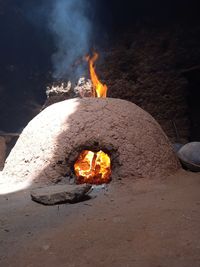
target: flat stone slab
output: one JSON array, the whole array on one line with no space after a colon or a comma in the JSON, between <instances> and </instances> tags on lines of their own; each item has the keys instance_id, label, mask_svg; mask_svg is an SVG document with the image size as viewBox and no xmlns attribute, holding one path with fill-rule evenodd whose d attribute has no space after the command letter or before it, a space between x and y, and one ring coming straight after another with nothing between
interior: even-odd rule
<instances>
[{"instance_id":1,"label":"flat stone slab","mask_svg":"<svg viewBox=\"0 0 200 267\"><path fill-rule=\"evenodd\" d=\"M81 201L84 200L87 195L87 194L91 188L91 185L87 184L83 184L81 185L58 185L48 186L40 188L34 189L30 192L32 200L39 203L46 205L52 205L64 203L76 203Z\"/></svg>"}]
</instances>

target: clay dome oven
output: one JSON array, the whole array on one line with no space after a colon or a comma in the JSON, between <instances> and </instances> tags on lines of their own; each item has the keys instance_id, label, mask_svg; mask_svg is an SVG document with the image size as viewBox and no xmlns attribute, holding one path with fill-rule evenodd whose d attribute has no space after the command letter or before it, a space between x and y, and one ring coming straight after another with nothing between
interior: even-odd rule
<instances>
[{"instance_id":1,"label":"clay dome oven","mask_svg":"<svg viewBox=\"0 0 200 267\"><path fill-rule=\"evenodd\" d=\"M7 159L3 173L20 181L28 180L32 181L49 183L59 181L62 177L69 176L75 176L74 165L82 151L89 150L94 152L103 151L109 155L111 163L112 180L127 178L150 177L156 177L170 174L179 168L179 164L168 139L157 122L146 112L134 104L124 100L108 98L84 98L80 99L76 98L51 105L44 110L29 123L22 133L15 146Z\"/></svg>"}]
</instances>

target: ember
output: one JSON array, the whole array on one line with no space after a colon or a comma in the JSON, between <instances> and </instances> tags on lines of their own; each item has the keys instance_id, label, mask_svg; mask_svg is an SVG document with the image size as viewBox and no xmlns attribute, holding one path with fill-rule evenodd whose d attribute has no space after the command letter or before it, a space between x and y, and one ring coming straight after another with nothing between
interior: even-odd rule
<instances>
[{"instance_id":1,"label":"ember","mask_svg":"<svg viewBox=\"0 0 200 267\"><path fill-rule=\"evenodd\" d=\"M96 184L100 184L107 183L110 181L111 171L111 164L110 157L105 153L103 151L95 152L85 150L80 153L80 154L74 166L75 173L77 177L77 183L80 184L85 183Z\"/></svg>"},{"instance_id":2,"label":"ember","mask_svg":"<svg viewBox=\"0 0 200 267\"><path fill-rule=\"evenodd\" d=\"M96 97L100 97L105 98L107 94L107 86L104 84L102 84L97 76L95 69L94 64L98 58L99 57L98 53L95 52L92 58L89 57L91 56L87 56L86 59L88 61L89 65L90 74L93 87L93 96Z\"/></svg>"}]
</instances>

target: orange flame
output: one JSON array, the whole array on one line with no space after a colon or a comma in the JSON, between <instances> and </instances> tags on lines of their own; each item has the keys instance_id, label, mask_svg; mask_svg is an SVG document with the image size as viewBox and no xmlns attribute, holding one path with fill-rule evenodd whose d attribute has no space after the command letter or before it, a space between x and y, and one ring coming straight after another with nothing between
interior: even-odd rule
<instances>
[{"instance_id":1,"label":"orange flame","mask_svg":"<svg viewBox=\"0 0 200 267\"><path fill-rule=\"evenodd\" d=\"M99 184L107 183L110 181L111 169L111 164L110 157L105 153L103 151L95 152L85 150L80 153L80 154L77 160L74 165L74 169L77 179L77 183L80 184L84 183Z\"/></svg>"},{"instance_id":2,"label":"orange flame","mask_svg":"<svg viewBox=\"0 0 200 267\"><path fill-rule=\"evenodd\" d=\"M97 52L94 52L94 53L93 57L87 56L86 58L87 62L88 60L89 66L90 75L93 87L93 95L94 97L98 97L105 98L107 94L107 89L108 89L106 85L101 83L96 73L94 64L96 60L97 60L99 56Z\"/></svg>"}]
</instances>

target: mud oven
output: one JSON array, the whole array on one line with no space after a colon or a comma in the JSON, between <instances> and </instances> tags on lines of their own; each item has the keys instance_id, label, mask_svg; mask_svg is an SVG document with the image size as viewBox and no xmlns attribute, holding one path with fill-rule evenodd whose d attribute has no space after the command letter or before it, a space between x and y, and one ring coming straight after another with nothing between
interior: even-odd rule
<instances>
[{"instance_id":1,"label":"mud oven","mask_svg":"<svg viewBox=\"0 0 200 267\"><path fill-rule=\"evenodd\" d=\"M7 159L3 173L21 181L31 180L33 182L52 183L57 182L65 177L75 177L75 182L80 182L80 176L78 180L75 164L80 161L80 156L83 151L92 151L96 156L96 152L102 151L110 158L110 172L107 180L118 181L116 180L125 178L155 177L168 175L179 168L179 164L168 139L157 122L146 112L134 104L124 100L108 98L74 98L76 99L67 100L51 105L44 110L31 121L23 131L14 148ZM101 177L98 172L98 182Z\"/></svg>"}]
</instances>

